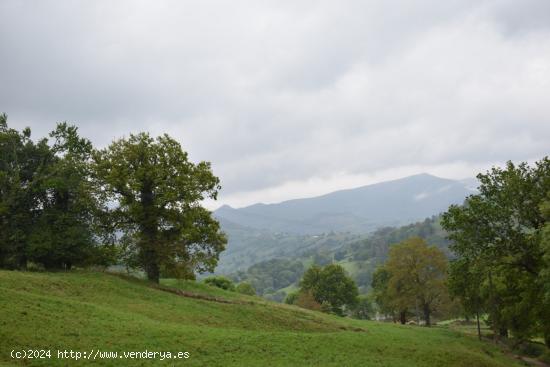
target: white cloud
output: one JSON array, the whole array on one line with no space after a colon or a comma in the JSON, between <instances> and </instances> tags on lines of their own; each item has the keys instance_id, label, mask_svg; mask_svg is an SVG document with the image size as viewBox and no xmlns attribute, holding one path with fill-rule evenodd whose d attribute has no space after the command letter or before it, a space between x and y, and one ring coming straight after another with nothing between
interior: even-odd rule
<instances>
[{"instance_id":1,"label":"white cloud","mask_svg":"<svg viewBox=\"0 0 550 367\"><path fill-rule=\"evenodd\" d=\"M3 56L0 60L0 109L8 113L13 126L31 125L36 134L45 134L55 121L72 120L98 145L107 145L113 138L140 130L170 134L178 138L194 160L209 160L222 180L221 202L237 205L275 201L313 195L421 172L462 179L506 160L533 160L547 154L550 137L550 13L548 0L450 1L286 1L274 2L242 1L164 2L140 1L55 1L23 2L6 0L1 3L0 46Z\"/></svg>"}]
</instances>

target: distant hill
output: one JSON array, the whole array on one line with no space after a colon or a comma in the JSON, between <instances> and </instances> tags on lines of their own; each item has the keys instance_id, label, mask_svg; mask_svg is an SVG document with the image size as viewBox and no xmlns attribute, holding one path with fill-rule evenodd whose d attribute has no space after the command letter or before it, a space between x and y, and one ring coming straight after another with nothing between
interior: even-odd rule
<instances>
[{"instance_id":1,"label":"distant hill","mask_svg":"<svg viewBox=\"0 0 550 367\"><path fill-rule=\"evenodd\" d=\"M458 181L436 177L428 174L420 174L404 178L351 189L333 192L319 197L291 200L275 204L258 204L236 209L226 205L215 211L215 216L227 223L231 222L233 227L237 225L259 230L303 234L318 234L332 231L343 232L364 233L386 226L398 226L421 220L446 210L450 204L461 204L469 194L474 192L471 180Z\"/></svg>"},{"instance_id":2,"label":"distant hill","mask_svg":"<svg viewBox=\"0 0 550 367\"><path fill-rule=\"evenodd\" d=\"M347 243L355 242L366 237L365 234L327 232L322 234L312 235L264 230L247 227L231 222L224 218L219 218L220 223L228 238L227 249L220 256L220 260L216 269L217 274L228 274L240 270L246 270L253 264L275 258L290 258L301 254L306 251L328 251L338 248Z\"/></svg>"},{"instance_id":3,"label":"distant hill","mask_svg":"<svg viewBox=\"0 0 550 367\"><path fill-rule=\"evenodd\" d=\"M447 234L440 225L441 216L434 216L423 221L399 227L386 227L378 229L366 237L355 239L349 235L334 233L317 237L317 241L310 241L312 245L295 248L292 254L289 249L285 254L258 262L251 266L245 272L241 269L228 275L236 281L246 281L252 283L258 293L271 300L282 301L288 293L295 290L306 268L314 264L322 266L331 263L337 263L343 266L356 282L363 294L369 291L373 273L377 266L385 262L391 246L411 237L422 237L429 245L434 245L443 251L448 257L452 257L449 247L450 241L446 239ZM247 254L244 250L238 258L246 258Z\"/></svg>"}]
</instances>

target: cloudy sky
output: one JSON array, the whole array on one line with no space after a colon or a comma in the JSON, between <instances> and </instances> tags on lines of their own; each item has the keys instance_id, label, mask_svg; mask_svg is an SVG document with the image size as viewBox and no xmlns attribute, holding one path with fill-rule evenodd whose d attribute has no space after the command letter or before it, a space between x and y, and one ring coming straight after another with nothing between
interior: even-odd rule
<instances>
[{"instance_id":1,"label":"cloudy sky","mask_svg":"<svg viewBox=\"0 0 550 367\"><path fill-rule=\"evenodd\" d=\"M166 132L178 139L194 161L210 160L224 187L219 202L235 206L309 196L423 172L451 178L465 178L507 160L532 161L550 153L550 0L442 0L224 1L0 1L0 110L8 113L11 127L31 126L36 137L45 134L59 121L73 121L97 146L104 146L117 137L144 130L157 134Z\"/></svg>"}]
</instances>

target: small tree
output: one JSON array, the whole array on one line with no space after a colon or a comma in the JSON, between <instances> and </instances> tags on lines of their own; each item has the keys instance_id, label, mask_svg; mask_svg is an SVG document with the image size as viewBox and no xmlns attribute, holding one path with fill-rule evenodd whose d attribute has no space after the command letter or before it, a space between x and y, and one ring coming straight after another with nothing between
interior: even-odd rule
<instances>
[{"instance_id":1,"label":"small tree","mask_svg":"<svg viewBox=\"0 0 550 367\"><path fill-rule=\"evenodd\" d=\"M342 266L335 264L330 264L321 269L317 266L313 266L305 273L300 285L302 292L310 292L316 301L321 305L326 304L329 310L339 315L343 315L343 306L351 307L357 302L358 290L355 283L346 273Z\"/></svg>"},{"instance_id":2,"label":"small tree","mask_svg":"<svg viewBox=\"0 0 550 367\"><path fill-rule=\"evenodd\" d=\"M173 274L188 274L195 271L200 272L213 271L218 261L219 253L224 250L227 241L218 224L209 211L200 206L205 198L216 199L219 188L219 179L212 174L210 164L206 162L192 164L178 142L166 135L154 139L146 132L113 142L108 148L95 153L96 174L103 184L102 188L112 202L117 203L117 207L111 211L111 218L116 224L116 228L124 233L128 239L134 242L140 264L144 269L149 280L158 283L161 271Z\"/></svg>"}]
</instances>

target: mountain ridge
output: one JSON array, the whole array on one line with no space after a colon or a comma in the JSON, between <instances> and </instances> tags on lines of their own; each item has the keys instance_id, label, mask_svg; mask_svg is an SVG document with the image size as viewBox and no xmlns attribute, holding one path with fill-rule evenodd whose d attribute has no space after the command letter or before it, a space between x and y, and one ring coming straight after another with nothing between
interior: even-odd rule
<instances>
[{"instance_id":1,"label":"mountain ridge","mask_svg":"<svg viewBox=\"0 0 550 367\"><path fill-rule=\"evenodd\" d=\"M424 173L353 188L340 190L314 197L294 199L270 204L258 203L239 208L224 205L213 212L215 216L246 227L277 232L285 232L307 234L323 233L329 231L347 231L357 233L369 232L383 226L392 226L405 224L420 220L445 210L451 204L460 204L470 194L475 192L471 187L471 182L466 180L455 180L443 178Z\"/></svg>"}]
</instances>

